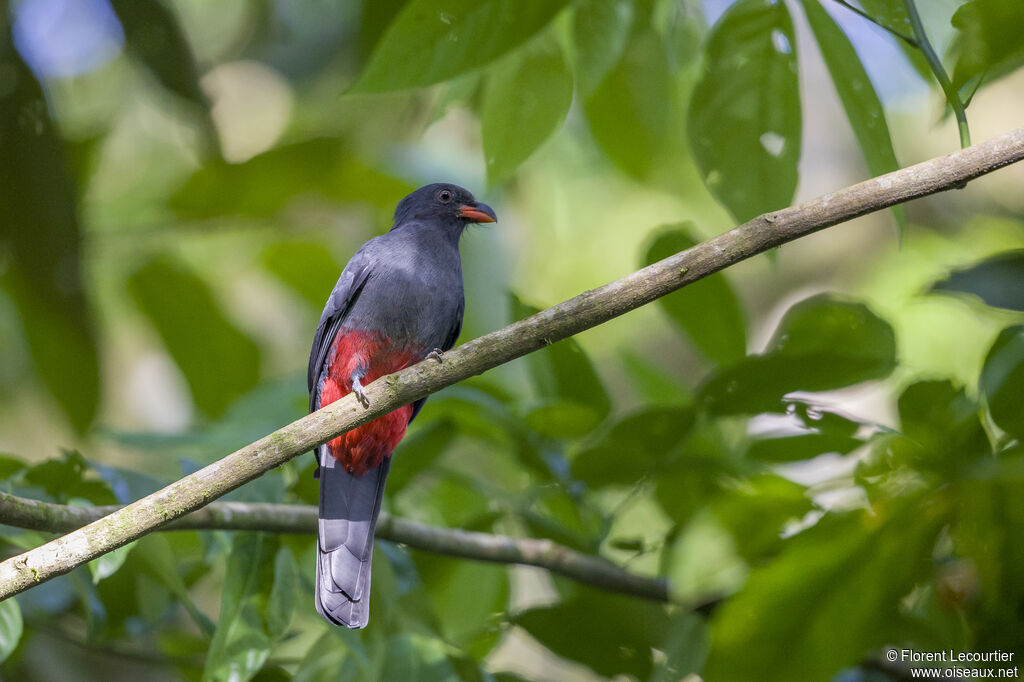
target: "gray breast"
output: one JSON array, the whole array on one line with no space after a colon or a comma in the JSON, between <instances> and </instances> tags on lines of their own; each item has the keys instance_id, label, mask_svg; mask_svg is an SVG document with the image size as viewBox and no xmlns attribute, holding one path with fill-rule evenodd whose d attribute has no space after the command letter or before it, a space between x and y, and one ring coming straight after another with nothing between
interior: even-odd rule
<instances>
[{"instance_id":1,"label":"gray breast","mask_svg":"<svg viewBox=\"0 0 1024 682\"><path fill-rule=\"evenodd\" d=\"M379 331L393 339L411 342L429 349L443 344L454 324L464 299L461 265L457 244L444 239L429 239L431 235L390 233L374 239L371 245L373 266L366 284L344 323L345 327Z\"/></svg>"}]
</instances>

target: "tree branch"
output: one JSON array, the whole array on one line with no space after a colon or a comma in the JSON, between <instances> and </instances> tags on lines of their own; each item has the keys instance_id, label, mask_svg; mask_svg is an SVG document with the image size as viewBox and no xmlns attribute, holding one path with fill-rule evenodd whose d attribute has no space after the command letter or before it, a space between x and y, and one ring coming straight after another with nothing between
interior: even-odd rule
<instances>
[{"instance_id":1,"label":"tree branch","mask_svg":"<svg viewBox=\"0 0 1024 682\"><path fill-rule=\"evenodd\" d=\"M0 563L0 600L66 572L197 509L271 469L355 427L455 383L617 317L702 278L782 244L873 211L963 185L973 179L1024 158L1024 129L1018 129L983 143L840 190L796 206L759 216L739 227L640 270L446 352L442 363L431 359L374 381L365 389L371 407L363 409L351 394L293 423L152 494L64 536Z\"/></svg>"},{"instance_id":2,"label":"tree branch","mask_svg":"<svg viewBox=\"0 0 1024 682\"><path fill-rule=\"evenodd\" d=\"M591 586L662 602L671 601L666 580L636 575L603 558L584 554L548 540L512 537L432 526L382 512L378 522L375 537L436 554L490 562L536 566ZM162 526L159 530L241 530L296 534L315 534L317 530L317 508L313 506L263 503L216 502ZM0 491L0 524L39 531L67 533L103 518L123 508L119 506L76 507L24 498Z\"/></svg>"}]
</instances>

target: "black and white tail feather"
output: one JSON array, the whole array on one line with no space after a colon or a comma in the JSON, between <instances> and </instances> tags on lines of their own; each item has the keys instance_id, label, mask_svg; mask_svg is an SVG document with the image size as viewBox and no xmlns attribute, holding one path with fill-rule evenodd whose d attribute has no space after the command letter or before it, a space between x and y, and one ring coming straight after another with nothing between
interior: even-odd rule
<instances>
[{"instance_id":1,"label":"black and white tail feather","mask_svg":"<svg viewBox=\"0 0 1024 682\"><path fill-rule=\"evenodd\" d=\"M391 459L387 456L378 467L360 476L350 474L326 452L326 445L316 450L320 462L319 475L320 488L316 596L316 607L319 613L330 622L352 628L364 628L368 622L374 533Z\"/></svg>"}]
</instances>

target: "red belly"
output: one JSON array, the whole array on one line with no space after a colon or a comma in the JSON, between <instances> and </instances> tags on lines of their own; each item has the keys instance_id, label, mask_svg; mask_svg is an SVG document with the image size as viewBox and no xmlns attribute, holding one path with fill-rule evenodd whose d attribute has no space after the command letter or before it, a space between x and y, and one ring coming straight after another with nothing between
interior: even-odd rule
<instances>
[{"instance_id":1,"label":"red belly","mask_svg":"<svg viewBox=\"0 0 1024 682\"><path fill-rule=\"evenodd\" d=\"M407 345L400 347L378 332L347 330L342 329L335 338L332 357L321 393L321 408L350 393L352 388L351 375L360 366L368 371L360 381L364 387L379 377L400 370L422 359L423 354L421 349ZM412 405L407 405L348 432L328 442L329 453L351 474L361 475L376 467L390 455L404 436L412 413Z\"/></svg>"}]
</instances>

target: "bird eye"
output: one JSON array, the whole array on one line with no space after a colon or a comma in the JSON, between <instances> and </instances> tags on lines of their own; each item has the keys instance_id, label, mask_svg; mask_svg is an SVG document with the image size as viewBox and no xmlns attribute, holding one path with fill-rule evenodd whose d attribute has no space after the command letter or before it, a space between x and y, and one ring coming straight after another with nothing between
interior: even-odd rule
<instances>
[{"instance_id":1,"label":"bird eye","mask_svg":"<svg viewBox=\"0 0 1024 682\"><path fill-rule=\"evenodd\" d=\"M438 195L439 200L446 203L452 200L452 192L446 189L447 190L441 190Z\"/></svg>"}]
</instances>

